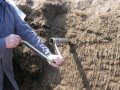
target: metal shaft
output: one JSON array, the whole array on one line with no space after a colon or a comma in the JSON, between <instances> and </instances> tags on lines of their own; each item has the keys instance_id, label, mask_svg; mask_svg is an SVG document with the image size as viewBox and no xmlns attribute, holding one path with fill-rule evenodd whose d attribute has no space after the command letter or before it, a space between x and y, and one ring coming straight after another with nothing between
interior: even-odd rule
<instances>
[{"instance_id":1,"label":"metal shaft","mask_svg":"<svg viewBox=\"0 0 120 90\"><path fill-rule=\"evenodd\" d=\"M51 44L56 44L54 43L58 44L67 43L69 42L69 39L65 38L51 38L49 42Z\"/></svg>"},{"instance_id":2,"label":"metal shaft","mask_svg":"<svg viewBox=\"0 0 120 90\"><path fill-rule=\"evenodd\" d=\"M58 45L64 43L69 43L70 42L68 38L51 38L49 41L50 44L53 45L54 45L56 53L60 56L61 59L62 57L62 55L61 55L59 50L57 46Z\"/></svg>"},{"instance_id":3,"label":"metal shaft","mask_svg":"<svg viewBox=\"0 0 120 90\"><path fill-rule=\"evenodd\" d=\"M56 42L54 45L57 53L60 57L61 59L62 57L58 48Z\"/></svg>"},{"instance_id":4,"label":"metal shaft","mask_svg":"<svg viewBox=\"0 0 120 90\"><path fill-rule=\"evenodd\" d=\"M23 43L35 51L42 56L47 59L47 60L52 62L52 60L50 59L37 49L29 43L23 40L22 39L22 43Z\"/></svg>"}]
</instances>

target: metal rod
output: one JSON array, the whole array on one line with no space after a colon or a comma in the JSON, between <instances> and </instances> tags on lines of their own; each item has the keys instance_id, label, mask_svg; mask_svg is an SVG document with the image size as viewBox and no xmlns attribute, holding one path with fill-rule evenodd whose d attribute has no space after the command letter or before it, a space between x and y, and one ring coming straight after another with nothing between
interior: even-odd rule
<instances>
[{"instance_id":1,"label":"metal rod","mask_svg":"<svg viewBox=\"0 0 120 90\"><path fill-rule=\"evenodd\" d=\"M53 62L54 61L50 59L37 49L29 43L26 41L22 40L22 43L26 44L28 46L39 54L45 58L49 61Z\"/></svg>"},{"instance_id":2,"label":"metal rod","mask_svg":"<svg viewBox=\"0 0 120 90\"><path fill-rule=\"evenodd\" d=\"M54 45L57 53L60 57L61 59L62 57L58 48L56 42Z\"/></svg>"},{"instance_id":3,"label":"metal rod","mask_svg":"<svg viewBox=\"0 0 120 90\"><path fill-rule=\"evenodd\" d=\"M60 56L61 59L62 57L62 56L57 46L58 45L64 43L69 43L70 42L68 38L51 38L49 41L50 44L53 45L54 45L56 53Z\"/></svg>"},{"instance_id":4,"label":"metal rod","mask_svg":"<svg viewBox=\"0 0 120 90\"><path fill-rule=\"evenodd\" d=\"M69 41L69 39L65 38L51 38L49 42L51 44L52 44L56 43L57 45L63 43L68 43Z\"/></svg>"}]
</instances>

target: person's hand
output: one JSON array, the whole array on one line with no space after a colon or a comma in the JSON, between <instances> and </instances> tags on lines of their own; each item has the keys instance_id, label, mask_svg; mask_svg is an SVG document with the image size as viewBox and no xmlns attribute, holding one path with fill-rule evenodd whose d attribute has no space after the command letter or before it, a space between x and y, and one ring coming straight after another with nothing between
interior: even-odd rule
<instances>
[{"instance_id":1,"label":"person's hand","mask_svg":"<svg viewBox=\"0 0 120 90\"><path fill-rule=\"evenodd\" d=\"M13 34L10 35L5 38L6 46L6 48L14 48L18 46L22 39L21 40L20 36Z\"/></svg>"},{"instance_id":2,"label":"person's hand","mask_svg":"<svg viewBox=\"0 0 120 90\"><path fill-rule=\"evenodd\" d=\"M54 55L52 54L48 56L48 59L51 60L47 62L52 66L57 68L62 65L64 61L59 55Z\"/></svg>"}]
</instances>

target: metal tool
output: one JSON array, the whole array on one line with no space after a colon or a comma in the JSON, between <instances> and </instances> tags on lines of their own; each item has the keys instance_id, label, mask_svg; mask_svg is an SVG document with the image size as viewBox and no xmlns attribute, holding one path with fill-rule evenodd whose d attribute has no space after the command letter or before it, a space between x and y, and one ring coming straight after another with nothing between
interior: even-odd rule
<instances>
[{"instance_id":1,"label":"metal tool","mask_svg":"<svg viewBox=\"0 0 120 90\"><path fill-rule=\"evenodd\" d=\"M50 44L53 45L53 43L57 54L62 58L62 56L57 46L58 45L62 43L69 43L70 42L69 39L65 38L51 38L49 41Z\"/></svg>"},{"instance_id":2,"label":"metal tool","mask_svg":"<svg viewBox=\"0 0 120 90\"><path fill-rule=\"evenodd\" d=\"M28 47L35 51L42 56L47 60L52 62L54 61L50 59L37 49L29 43L26 41L22 40L22 44L23 43Z\"/></svg>"},{"instance_id":3,"label":"metal tool","mask_svg":"<svg viewBox=\"0 0 120 90\"><path fill-rule=\"evenodd\" d=\"M70 41L66 38L51 38L50 40L50 44L54 44L55 49L58 55L62 58L62 57L58 48L57 45L61 43L68 43ZM36 48L32 45L26 41L22 40L22 44L23 43L28 47L36 52L42 56L47 60L51 62L55 62L54 61L50 59L41 52Z\"/></svg>"},{"instance_id":4,"label":"metal tool","mask_svg":"<svg viewBox=\"0 0 120 90\"><path fill-rule=\"evenodd\" d=\"M59 45L59 44L64 43L69 43L70 42L68 38L51 38L49 41L50 44L55 44L55 43Z\"/></svg>"}]
</instances>

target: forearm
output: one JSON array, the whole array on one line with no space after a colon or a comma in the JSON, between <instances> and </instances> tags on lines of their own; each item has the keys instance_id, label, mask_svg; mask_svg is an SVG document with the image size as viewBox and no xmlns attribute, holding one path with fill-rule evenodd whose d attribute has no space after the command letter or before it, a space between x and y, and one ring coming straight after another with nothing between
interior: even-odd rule
<instances>
[{"instance_id":1,"label":"forearm","mask_svg":"<svg viewBox=\"0 0 120 90\"><path fill-rule=\"evenodd\" d=\"M46 55L51 54L51 53L47 46L44 45L41 41L38 35L33 31L31 27L29 27L27 23L23 21L22 23L21 21L21 25L20 23L21 27L17 28L15 33L21 37L21 38L29 43L41 52Z\"/></svg>"},{"instance_id":2,"label":"forearm","mask_svg":"<svg viewBox=\"0 0 120 90\"><path fill-rule=\"evenodd\" d=\"M34 33L31 34L32 37L28 37L26 38L25 36L24 40L26 41L39 51L45 55L48 56L50 53L51 55L51 53L48 47L42 43L39 37L39 36ZM33 50L34 50L34 49L33 48Z\"/></svg>"},{"instance_id":3,"label":"forearm","mask_svg":"<svg viewBox=\"0 0 120 90\"><path fill-rule=\"evenodd\" d=\"M32 29L27 23L20 18L16 12L16 10L14 16L15 14L15 34L19 35L22 39L26 41L36 48L44 54L47 55L51 53L49 49L47 49L49 48L45 46L41 41L39 37Z\"/></svg>"}]
</instances>

